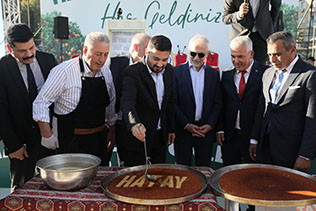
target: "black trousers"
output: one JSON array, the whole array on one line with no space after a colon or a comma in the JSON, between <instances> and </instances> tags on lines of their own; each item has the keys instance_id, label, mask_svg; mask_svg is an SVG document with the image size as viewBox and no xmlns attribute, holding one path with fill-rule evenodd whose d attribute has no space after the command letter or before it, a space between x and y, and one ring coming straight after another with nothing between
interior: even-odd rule
<instances>
[{"instance_id":1,"label":"black trousers","mask_svg":"<svg viewBox=\"0 0 316 211\"><path fill-rule=\"evenodd\" d=\"M245 139L242 134L240 130L235 129L232 138L228 142L224 141L224 146L221 147L222 157L224 166L245 163L252 163L254 162L251 158L249 154L249 139Z\"/></svg>"},{"instance_id":2,"label":"black trousers","mask_svg":"<svg viewBox=\"0 0 316 211\"><path fill-rule=\"evenodd\" d=\"M20 187L34 176L36 163L38 160L44 157L55 154L55 151L47 149L39 145L38 146L26 147L29 157L22 160L9 158L10 162L10 167L11 187L11 191L15 190L15 189Z\"/></svg>"},{"instance_id":3,"label":"black trousers","mask_svg":"<svg viewBox=\"0 0 316 211\"><path fill-rule=\"evenodd\" d=\"M166 144L163 140L163 135L161 130L158 131L153 134L153 137L147 138L149 141L149 138L152 144L148 144L146 141L147 145L147 153L150 158L150 162L153 164L164 163L166 162ZM127 147L119 147L119 156L123 166L127 166L128 167L140 165L145 165L146 161L145 157L144 144L140 141L135 139L134 137L133 141L136 141L139 147L136 151Z\"/></svg>"},{"instance_id":4,"label":"black trousers","mask_svg":"<svg viewBox=\"0 0 316 211\"><path fill-rule=\"evenodd\" d=\"M252 40L253 44L253 49L255 54L254 55L254 59L261 63L265 64L268 58L267 51L267 46L266 41L262 38L258 32L253 32L255 33L250 33L249 38Z\"/></svg>"}]
</instances>

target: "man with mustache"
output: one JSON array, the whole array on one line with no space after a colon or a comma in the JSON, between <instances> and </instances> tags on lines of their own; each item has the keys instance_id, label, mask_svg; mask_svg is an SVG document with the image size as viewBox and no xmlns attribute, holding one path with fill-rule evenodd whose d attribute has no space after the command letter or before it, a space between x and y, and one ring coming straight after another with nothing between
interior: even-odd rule
<instances>
[{"instance_id":1,"label":"man with mustache","mask_svg":"<svg viewBox=\"0 0 316 211\"><path fill-rule=\"evenodd\" d=\"M53 149L59 148L60 153L71 153L71 152L92 154L101 158L101 165L109 165L109 159L107 154L115 142L115 124L117 116L115 112L115 90L110 70L104 65L109 53L109 39L103 32L91 32L86 37L83 48L83 56L78 57L65 62L57 66L53 69L41 91L33 104L34 111L33 116L34 120L38 122L41 132L43 145L48 148ZM50 118L47 108L54 102L54 116L57 117L58 128L58 134L53 134L49 124Z\"/></svg>"},{"instance_id":2,"label":"man with mustache","mask_svg":"<svg viewBox=\"0 0 316 211\"><path fill-rule=\"evenodd\" d=\"M119 155L125 166L132 166L145 164L144 141L146 141L148 155L150 158L151 163L165 163L166 159L166 144L173 142L175 137L174 128L174 109L172 89L173 76L172 67L168 62L172 46L170 41L166 36L159 35L151 38L148 44L145 55L138 63L129 66L124 73L121 102L121 108L123 116L122 133L127 133L127 138L120 140L120 144Z\"/></svg>"},{"instance_id":3,"label":"man with mustache","mask_svg":"<svg viewBox=\"0 0 316 211\"><path fill-rule=\"evenodd\" d=\"M212 150L214 142L216 141L214 129L217 123L222 105L221 104L220 77L218 71L206 65L204 61L209 51L209 40L203 35L197 33L190 41L188 46L189 56L189 62L175 67L174 78L175 109L176 117L176 128L175 151L176 163L184 165L192 166L192 149L194 149L195 155L195 166L210 166L211 162Z\"/></svg>"},{"instance_id":4,"label":"man with mustache","mask_svg":"<svg viewBox=\"0 0 316 211\"><path fill-rule=\"evenodd\" d=\"M37 123L32 118L32 103L38 93L41 89L49 73L50 69L54 67L57 63L53 55L38 51L34 43L33 34L26 24L14 24L9 27L6 32L6 40L9 53L0 59L0 133L2 136L5 147L5 152L8 156L10 161L11 190L21 186L34 176L35 165L37 160L51 152L48 151L41 147L41 138L39 129Z\"/></svg>"}]
</instances>

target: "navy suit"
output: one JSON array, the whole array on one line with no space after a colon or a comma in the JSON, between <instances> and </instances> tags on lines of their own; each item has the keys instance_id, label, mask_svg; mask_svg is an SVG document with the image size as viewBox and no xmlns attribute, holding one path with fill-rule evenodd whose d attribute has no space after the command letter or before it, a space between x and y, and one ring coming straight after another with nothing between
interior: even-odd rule
<instances>
[{"instance_id":1,"label":"navy suit","mask_svg":"<svg viewBox=\"0 0 316 211\"><path fill-rule=\"evenodd\" d=\"M176 125L176 138L174 142L176 162L179 164L192 165L192 148L194 148L196 165L201 166L210 166L212 151L212 147L215 140L215 134L213 129L206 134L205 138L193 138L191 133L184 129L187 124L192 123L201 126L207 124L214 128L215 128L217 121L219 117L222 104L220 85L220 77L218 71L208 66L205 67L205 73L203 97L203 107L201 119L197 122L195 122L195 114L196 108L190 72L188 63L185 63L174 68L174 87L175 103Z\"/></svg>"},{"instance_id":2,"label":"navy suit","mask_svg":"<svg viewBox=\"0 0 316 211\"><path fill-rule=\"evenodd\" d=\"M255 120L256 113L259 96L262 89L261 81L263 73L269 66L254 61L250 71L248 79L241 99L239 97L235 83L234 78L237 71L234 67L223 72L221 82L221 86L223 97L223 105L222 114L219 122L218 131L224 131L224 135L225 139L223 143L222 152L224 166L225 165L239 164L243 161L248 163L252 161L249 155L248 149L254 120ZM235 128L238 111L240 111L240 131L236 131Z\"/></svg>"}]
</instances>

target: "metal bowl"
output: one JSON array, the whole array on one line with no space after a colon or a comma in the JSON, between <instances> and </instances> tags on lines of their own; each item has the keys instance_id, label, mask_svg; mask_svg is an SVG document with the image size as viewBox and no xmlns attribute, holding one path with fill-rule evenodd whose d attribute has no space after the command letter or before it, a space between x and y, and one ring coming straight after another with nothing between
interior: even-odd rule
<instances>
[{"instance_id":1,"label":"metal bowl","mask_svg":"<svg viewBox=\"0 0 316 211\"><path fill-rule=\"evenodd\" d=\"M101 159L96 156L88 154L74 153L67 154L60 154L46 157L40 160L36 164L36 168L44 182L50 187L57 190L72 190L84 188L90 184L95 176L96 176L97 168L101 162Z\"/></svg>"}]
</instances>

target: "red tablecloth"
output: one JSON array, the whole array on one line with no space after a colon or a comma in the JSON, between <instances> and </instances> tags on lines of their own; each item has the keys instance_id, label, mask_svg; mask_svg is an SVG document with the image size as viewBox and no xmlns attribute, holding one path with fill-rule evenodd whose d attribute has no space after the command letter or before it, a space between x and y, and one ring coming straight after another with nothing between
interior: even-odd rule
<instances>
[{"instance_id":1,"label":"red tablecloth","mask_svg":"<svg viewBox=\"0 0 316 211\"><path fill-rule=\"evenodd\" d=\"M52 190L44 184L39 176L34 177L21 188L18 189L5 198L0 201L0 211L6 211L10 210L19 211L32 211L36 210L43 211L64 211L68 210L75 211L136 211L179 211L177 210L186 211L194 211L199 210L203 211L218 210L224 210L219 206L217 204L216 199L212 192L208 189L198 198L181 204L160 206L152 206L136 205L124 203L113 200L105 195L100 187L100 183L103 177L120 169L120 167L99 167L96 176L91 185L83 189L75 191L60 191ZM213 169L205 167L195 167L195 169L199 170L208 177L213 173Z\"/></svg>"}]
</instances>

